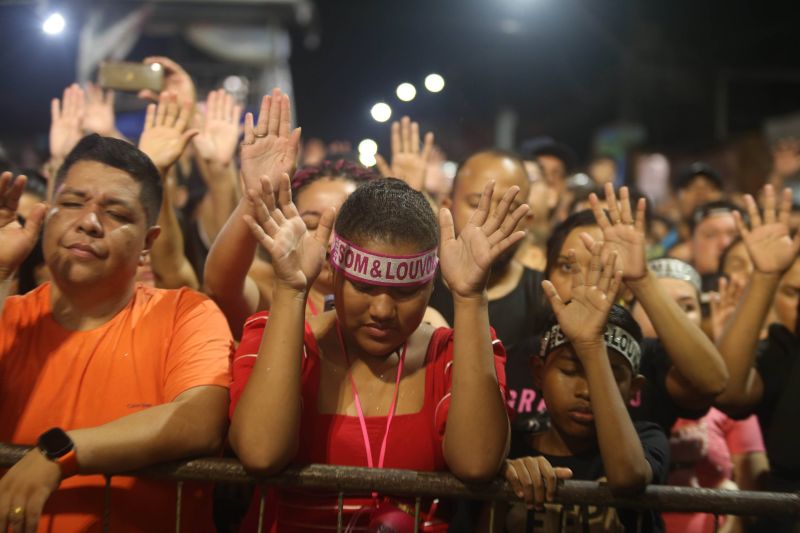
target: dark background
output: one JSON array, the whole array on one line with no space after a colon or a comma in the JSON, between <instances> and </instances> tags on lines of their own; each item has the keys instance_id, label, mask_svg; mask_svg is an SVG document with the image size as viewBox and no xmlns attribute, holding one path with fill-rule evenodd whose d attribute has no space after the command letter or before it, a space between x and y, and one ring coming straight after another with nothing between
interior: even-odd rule
<instances>
[{"instance_id":1,"label":"dark background","mask_svg":"<svg viewBox=\"0 0 800 533\"><path fill-rule=\"evenodd\" d=\"M357 140L369 136L384 144L388 125L374 122L368 112L373 103L383 100L393 105L393 119L407 112L434 132L450 158L457 160L473 150L493 143L495 117L500 109L514 109L518 115L517 140L547 133L572 145L584 159L590 155L593 136L599 127L623 123L643 124L647 131L646 145L655 149L692 151L706 149L726 140L760 131L765 119L800 110L800 64L797 2L581 0L318 0L316 13L319 47L307 49L308 29L292 27L293 48L291 62L298 119L306 137ZM67 2L68 32L55 38L41 33L41 20L29 2L0 3L0 137L8 144L36 136L38 148L44 149L49 119L49 101L74 79L76 17L80 20L84 6L79 2ZM135 47L131 60L157 52L189 64L200 59L200 53L179 38L145 38ZM444 92L430 95L421 85L425 74L439 71L447 81ZM415 83L419 94L413 102L401 103L394 95L395 86L404 81ZM721 101L721 87L726 90L726 101Z\"/></svg>"}]
</instances>

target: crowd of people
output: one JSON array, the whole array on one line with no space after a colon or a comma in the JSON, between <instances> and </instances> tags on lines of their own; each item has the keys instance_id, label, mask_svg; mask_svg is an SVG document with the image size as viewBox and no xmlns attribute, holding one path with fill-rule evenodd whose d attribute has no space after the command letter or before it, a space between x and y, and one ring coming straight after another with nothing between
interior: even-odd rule
<instances>
[{"instance_id":1,"label":"crowd of people","mask_svg":"<svg viewBox=\"0 0 800 533\"><path fill-rule=\"evenodd\" d=\"M793 192L779 179L766 180L758 197L736 194L712 167L698 162L678 175L671 209L657 208L634 187L617 187L613 159L597 157L588 168L593 185L573 187L574 156L568 147L551 140L525 144L519 153L490 148L468 155L448 182L434 136L407 117L391 125L391 153L372 168L363 167L347 150L303 140L288 96L276 87L252 114L224 90L211 91L201 103L189 73L167 57L148 57L166 72L163 91L151 95L139 140L127 139L116 129L113 92L74 84L52 102L48 160L35 169L20 169L9 155L0 179L0 442L34 447L0 477L0 531L97 531L110 504L110 531L169 531L175 529L175 483L118 475L164 461L226 454L257 475L277 474L290 464L321 464L450 472L469 484L504 476L520 499L496 507L448 498L422 500L422 522L414 524L414 501L391 494L347 494L343 506L346 531L675 531L715 531L714 516L558 504L560 479L600 480L618 495L639 494L651 483L738 490L800 490L799 433L793 425L800 417L800 238ZM184 531L257 531L291 532L332 530L337 526L338 496L289 487L234 490L221 484L187 483L182 490L179 520ZM729 516L722 519L721 531L795 531L798 525L790 519Z\"/></svg>"}]
</instances>

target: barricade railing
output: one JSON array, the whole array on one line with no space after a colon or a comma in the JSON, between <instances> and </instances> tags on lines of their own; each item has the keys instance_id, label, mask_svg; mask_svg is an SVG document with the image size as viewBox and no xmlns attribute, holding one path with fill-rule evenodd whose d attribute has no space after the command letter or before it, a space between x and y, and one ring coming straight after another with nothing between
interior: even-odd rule
<instances>
[{"instance_id":1,"label":"barricade railing","mask_svg":"<svg viewBox=\"0 0 800 533\"><path fill-rule=\"evenodd\" d=\"M337 493L339 497L339 532L343 531L341 518L345 494L361 494L374 492L415 498L415 523L419 523L421 498L438 498L445 497L484 500L491 502L490 515L494 514L495 501L520 501L507 482L499 478L484 484L465 484L451 474L389 469L377 469L324 465L290 466L278 475L267 477L256 477L247 473L241 464L234 459L218 458L203 458L186 461L166 463L123 474L127 476L176 481L176 532L180 532L180 515L183 481L203 481L297 488ZM738 491L658 485L649 485L643 493L633 496L620 496L599 482L568 480L559 483L555 503L570 505L621 508L643 511L709 513L718 517L724 515L781 517L787 516L800 518L800 493ZM0 468L10 468L31 448L0 443ZM109 515L109 498L105 498L104 531L108 531ZM259 533L262 529L264 502L262 495L259 516ZM109 476L105 487L110 488Z\"/></svg>"}]
</instances>

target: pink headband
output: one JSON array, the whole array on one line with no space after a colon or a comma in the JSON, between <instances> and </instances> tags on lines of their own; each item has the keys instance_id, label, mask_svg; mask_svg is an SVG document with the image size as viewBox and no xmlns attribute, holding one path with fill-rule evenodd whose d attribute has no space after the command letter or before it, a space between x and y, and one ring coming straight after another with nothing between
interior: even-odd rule
<instances>
[{"instance_id":1,"label":"pink headband","mask_svg":"<svg viewBox=\"0 0 800 533\"><path fill-rule=\"evenodd\" d=\"M355 281L373 285L388 286L416 286L424 284L433 279L438 265L437 248L409 256L397 256L377 254L359 247L343 239L335 233L330 255L330 261L333 267L341 270L348 279Z\"/></svg>"}]
</instances>

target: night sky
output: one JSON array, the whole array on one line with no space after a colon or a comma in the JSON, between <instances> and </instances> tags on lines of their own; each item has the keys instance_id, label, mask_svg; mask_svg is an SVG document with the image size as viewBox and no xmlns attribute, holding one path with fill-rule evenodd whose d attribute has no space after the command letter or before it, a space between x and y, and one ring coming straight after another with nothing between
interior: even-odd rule
<instances>
[{"instance_id":1,"label":"night sky","mask_svg":"<svg viewBox=\"0 0 800 533\"><path fill-rule=\"evenodd\" d=\"M714 143L715 84L721 72L733 72L728 109L731 136L760 129L764 118L800 110L800 85L796 2L776 3L735 1L537 0L336 0L316 1L321 43L316 49L304 48L305 31L292 26L293 49L291 63L299 121L306 137L315 136L326 140L374 138L381 144L387 140L387 125L374 122L368 113L372 104L383 99L393 106L393 119L407 112L437 134L437 140L454 160L494 141L494 118L500 109L511 108L519 114L517 140L547 133L574 146L585 158L588 154L592 137L598 127L623 121L644 123L648 130L648 145L655 148L691 150ZM74 78L75 35L67 33L56 39L44 36L32 5L0 3L0 62L3 74L0 83L0 139L11 140L46 135L49 117L49 100ZM186 43L148 40L137 45L132 60L159 50L174 54L179 62L197 60L199 53ZM443 93L429 94L421 86L425 74L441 72L447 84ZM417 85L418 98L402 104L394 95L395 87L405 80Z\"/></svg>"}]
</instances>

